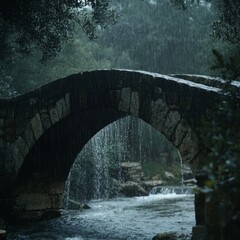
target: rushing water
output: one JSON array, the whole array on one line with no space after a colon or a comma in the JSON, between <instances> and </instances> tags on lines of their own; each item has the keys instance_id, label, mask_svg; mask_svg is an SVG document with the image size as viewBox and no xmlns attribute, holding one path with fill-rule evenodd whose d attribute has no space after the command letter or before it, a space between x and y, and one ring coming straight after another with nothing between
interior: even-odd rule
<instances>
[{"instance_id":1,"label":"rushing water","mask_svg":"<svg viewBox=\"0 0 240 240\"><path fill-rule=\"evenodd\" d=\"M43 239L50 240L104 240L130 240L134 239L143 240L149 240L158 233L173 231L183 234L190 234L192 228L195 224L194 216L193 195L170 193L172 194L157 194L146 197L122 198L117 198L103 201L101 200L93 200L87 203L92 209L80 211L64 211L60 218L46 221L15 226L10 228L8 239L34 239L38 240Z\"/></svg>"}]
</instances>

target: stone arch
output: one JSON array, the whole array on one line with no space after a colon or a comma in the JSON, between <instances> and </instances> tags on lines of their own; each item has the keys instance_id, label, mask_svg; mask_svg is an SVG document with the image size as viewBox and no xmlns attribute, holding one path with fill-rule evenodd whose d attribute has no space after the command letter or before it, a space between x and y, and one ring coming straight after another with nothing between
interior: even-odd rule
<instances>
[{"instance_id":1,"label":"stone arch","mask_svg":"<svg viewBox=\"0 0 240 240\"><path fill-rule=\"evenodd\" d=\"M86 138L83 142L85 143L97 132L112 122L123 116L131 115L143 120L165 136L180 152L183 159L191 165L201 149L197 135L182 117L179 111L173 106L168 105L161 97L155 100L150 98L149 108L147 113L139 115L140 105L140 101L145 102L145 99L141 99L139 96L139 92L133 91L129 88L123 88L120 92L119 104L113 113L108 112L108 114L112 114L115 116L108 116L104 123L100 124L102 128L98 128L93 131L93 135ZM12 147L13 164L15 168L16 175L17 175L25 159L31 151L34 146L38 144L39 139L52 128L64 119L66 119L70 113L70 109L62 98L54 106L47 110L46 109L39 112L31 119L24 130L23 134L18 137ZM84 144L79 147L79 151L80 151ZM58 129L57 131L62 131Z\"/></svg>"}]
</instances>

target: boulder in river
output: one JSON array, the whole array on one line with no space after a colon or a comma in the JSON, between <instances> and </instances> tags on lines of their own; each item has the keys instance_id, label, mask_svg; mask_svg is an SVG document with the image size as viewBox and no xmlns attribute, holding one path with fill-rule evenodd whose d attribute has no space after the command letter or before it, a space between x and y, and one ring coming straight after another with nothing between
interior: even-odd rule
<instances>
[{"instance_id":1,"label":"boulder in river","mask_svg":"<svg viewBox=\"0 0 240 240\"><path fill-rule=\"evenodd\" d=\"M127 197L142 196L147 196L149 195L147 191L146 193L146 190L137 183L135 182L127 181L129 182L127 182L123 184L121 184L121 188L120 193Z\"/></svg>"},{"instance_id":2,"label":"boulder in river","mask_svg":"<svg viewBox=\"0 0 240 240\"><path fill-rule=\"evenodd\" d=\"M154 238L153 236L152 240L190 240L192 239L192 235L190 234L182 234L184 233L179 234L175 232L165 232L167 233L163 233L157 234Z\"/></svg>"},{"instance_id":3,"label":"boulder in river","mask_svg":"<svg viewBox=\"0 0 240 240\"><path fill-rule=\"evenodd\" d=\"M41 217L41 220L48 220L60 217L61 216L61 212L58 210L48 210L44 212Z\"/></svg>"},{"instance_id":4,"label":"boulder in river","mask_svg":"<svg viewBox=\"0 0 240 240\"><path fill-rule=\"evenodd\" d=\"M178 238L176 233L174 232L168 232L166 233L162 233L158 234L151 239L153 240L177 240Z\"/></svg>"},{"instance_id":5,"label":"boulder in river","mask_svg":"<svg viewBox=\"0 0 240 240\"><path fill-rule=\"evenodd\" d=\"M152 188L160 186L161 186L165 183L161 180L155 181L150 180L148 181L143 181L142 184L144 188L147 192L150 192Z\"/></svg>"},{"instance_id":6,"label":"boulder in river","mask_svg":"<svg viewBox=\"0 0 240 240\"><path fill-rule=\"evenodd\" d=\"M88 204L83 204L77 201L70 199L68 199L68 209L74 210L78 210L89 209L92 208L87 205Z\"/></svg>"},{"instance_id":7,"label":"boulder in river","mask_svg":"<svg viewBox=\"0 0 240 240\"><path fill-rule=\"evenodd\" d=\"M165 171L164 174L167 179L175 179L175 177L171 172Z\"/></svg>"}]
</instances>

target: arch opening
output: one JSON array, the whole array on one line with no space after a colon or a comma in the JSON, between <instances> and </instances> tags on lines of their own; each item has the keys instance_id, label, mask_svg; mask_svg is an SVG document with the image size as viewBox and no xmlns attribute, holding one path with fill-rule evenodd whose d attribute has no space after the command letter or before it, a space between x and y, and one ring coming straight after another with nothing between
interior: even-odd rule
<instances>
[{"instance_id":1,"label":"arch opening","mask_svg":"<svg viewBox=\"0 0 240 240\"><path fill-rule=\"evenodd\" d=\"M161 94L161 89L154 87L148 91L152 94L150 98L147 94L139 92L130 88L122 88L118 93L118 98L114 98L117 102L113 105L110 104L98 106L95 100L91 99L94 104L91 109L78 110L62 119L45 131L27 156L20 170L18 179L24 183L22 185L19 181L17 185L18 188L15 194L17 201L17 205L23 205L24 210L28 210L41 211L45 209L58 209L62 208L62 197L64 189L64 183L71 167L77 154L92 137L99 131L111 123L130 114L140 119L152 126L159 132L162 132L173 145L177 146L184 161L192 163L199 151L197 144L196 137L189 124L186 116L182 116L181 109L167 101L165 97ZM135 156L135 158L139 158L144 166L144 161L140 158L144 156ZM188 147L194 144L194 148ZM39 204L39 198L43 204ZM153 94L154 91L160 94ZM135 146L142 146L139 143ZM92 198L91 193L88 198Z\"/></svg>"},{"instance_id":2,"label":"arch opening","mask_svg":"<svg viewBox=\"0 0 240 240\"><path fill-rule=\"evenodd\" d=\"M172 204L172 211L186 211L186 209L175 209L175 203L188 204L188 212L191 212L191 217L194 222L193 197L191 191L194 185L193 175L188 164L182 162L177 149L160 133L140 119L131 116L127 116L116 121L107 126L97 133L84 147L77 157L70 171L65 187L65 191L63 201L63 206L68 209L78 210L89 206L95 209L91 212L94 214L99 205L111 208L114 212L115 205L119 198L121 199L118 203L120 208L125 206L125 197L132 197L133 201L141 201L134 208L139 208L140 211L147 211L153 207L153 212L160 209L154 209L153 205L159 204L159 207L165 200L165 211ZM187 177L192 181L185 181L185 185L181 182L184 174L184 181ZM190 194L188 198L184 199L183 195ZM129 204L133 207L131 200L127 200ZM157 200L160 195L162 199ZM120 216L114 216L122 218L121 212ZM192 182L191 186L188 184ZM184 220L182 219L184 225Z\"/></svg>"},{"instance_id":3,"label":"arch opening","mask_svg":"<svg viewBox=\"0 0 240 240\"><path fill-rule=\"evenodd\" d=\"M92 199L106 199L112 197L121 195L120 186L117 185L128 181L139 182L146 188L146 194L156 185L177 185L182 187L186 184L190 185L195 183L194 176L188 163L182 161L179 151L160 133L142 120L131 116L127 116L116 121L108 125L91 138L81 151L76 158L70 171L65 185L64 206L68 207L68 201L73 202L83 202ZM160 188L153 191L160 191ZM139 195L136 192L131 194Z\"/></svg>"}]
</instances>

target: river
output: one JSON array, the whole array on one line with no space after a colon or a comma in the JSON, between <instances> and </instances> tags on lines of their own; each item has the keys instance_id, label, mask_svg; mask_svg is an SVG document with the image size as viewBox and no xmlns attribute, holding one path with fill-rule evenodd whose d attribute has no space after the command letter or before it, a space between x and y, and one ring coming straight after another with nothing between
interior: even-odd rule
<instances>
[{"instance_id":1,"label":"river","mask_svg":"<svg viewBox=\"0 0 240 240\"><path fill-rule=\"evenodd\" d=\"M38 240L89 240L149 240L157 234L171 231L178 232L178 234L187 235L191 233L192 228L195 224L194 201L194 194L180 194L172 193L170 194L156 194L145 197L122 198L118 198L106 200L93 200L87 203L92 209L80 211L72 211L74 210L63 211L62 216L56 219L34 223L22 224L10 227L8 231L8 240L16 239L21 240L31 239Z\"/></svg>"}]
</instances>

